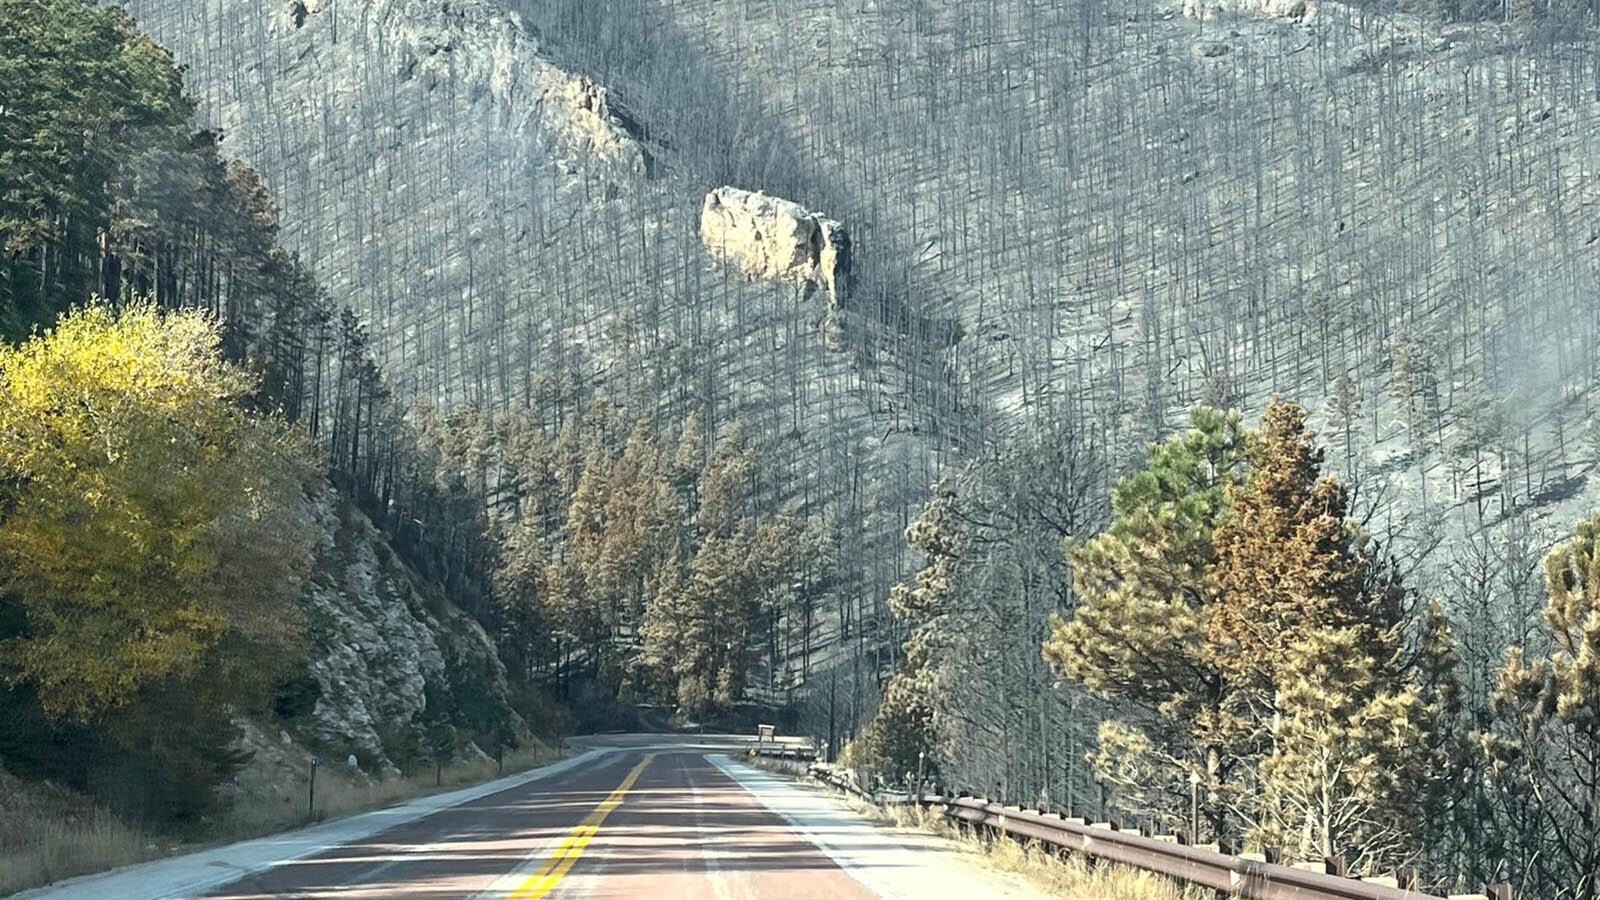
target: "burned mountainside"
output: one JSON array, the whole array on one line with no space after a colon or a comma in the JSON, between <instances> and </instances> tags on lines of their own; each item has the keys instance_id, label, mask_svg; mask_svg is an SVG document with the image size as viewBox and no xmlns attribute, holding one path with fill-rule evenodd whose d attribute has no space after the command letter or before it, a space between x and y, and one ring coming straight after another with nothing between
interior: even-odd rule
<instances>
[{"instance_id":1,"label":"burned mountainside","mask_svg":"<svg viewBox=\"0 0 1600 900\"><path fill-rule=\"evenodd\" d=\"M884 628L866 653L894 643L884 599L915 564L900 535L939 471L1001 456L1068 421L1122 469L1201 401L1258 413L1274 395L1304 401L1375 528L1406 556L1429 559L1420 583L1437 590L1479 559L1533 556L1593 499L1596 253L1600 106L1586 49L1495 24L1435 25L1332 3L1009 0L1000 3L662 2L335 0L256 5L237 0L130 0L127 8L189 67L188 84L229 149L261 170L283 206L283 240L367 319L395 392L443 406L554 409L589 391L722 424L738 416L780 450L782 491L806 510L832 505L854 532L827 619ZM753 281L708 253L699 231L707 193L724 186L781 197L849 228L854 276L834 333L830 297L809 280ZM1035 656L1063 577L1057 553L1045 575L1021 578L1023 628L998 628L994 639ZM1483 628L1490 644L1514 636L1534 607L1527 580L1507 579ZM1050 677L1035 658L1019 675L1042 689ZM858 688L888 661L878 655L853 674Z\"/></svg>"}]
</instances>

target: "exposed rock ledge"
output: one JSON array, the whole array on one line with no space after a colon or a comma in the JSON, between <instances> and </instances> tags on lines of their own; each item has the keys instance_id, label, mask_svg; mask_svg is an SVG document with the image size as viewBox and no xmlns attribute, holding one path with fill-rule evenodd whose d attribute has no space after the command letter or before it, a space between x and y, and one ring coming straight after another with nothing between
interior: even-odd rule
<instances>
[{"instance_id":1,"label":"exposed rock ledge","mask_svg":"<svg viewBox=\"0 0 1600 900\"><path fill-rule=\"evenodd\" d=\"M1313 18L1317 12L1317 4L1312 0L1183 0L1182 9L1184 17L1200 20L1211 19L1220 14L1229 13L1302 21Z\"/></svg>"},{"instance_id":2,"label":"exposed rock ledge","mask_svg":"<svg viewBox=\"0 0 1600 900\"><path fill-rule=\"evenodd\" d=\"M648 157L627 119L615 110L609 100L607 89L586 76L575 76L548 66L539 73L539 80L545 85L542 92L543 101L552 107L553 117L569 147L610 168L641 177L647 174Z\"/></svg>"},{"instance_id":3,"label":"exposed rock ledge","mask_svg":"<svg viewBox=\"0 0 1600 900\"><path fill-rule=\"evenodd\" d=\"M755 279L814 284L826 290L834 303L840 302L847 290L850 262L850 245L847 231L841 223L806 209L795 202L726 186L708 192L701 210L701 237L711 256Z\"/></svg>"},{"instance_id":4,"label":"exposed rock ledge","mask_svg":"<svg viewBox=\"0 0 1600 900\"><path fill-rule=\"evenodd\" d=\"M321 527L310 580L303 586L301 602L313 643L308 669L319 690L314 709L296 726L304 738L339 760L352 753L366 772L387 775L424 740L427 716L445 711L427 709L430 701L449 703L466 692L473 693L475 706L493 710L521 741L527 737L527 726L508 704L505 672L489 636L470 616L449 602L438 589L415 574L396 556L369 519L328 490L311 503L311 514Z\"/></svg>"},{"instance_id":5,"label":"exposed rock ledge","mask_svg":"<svg viewBox=\"0 0 1600 900\"><path fill-rule=\"evenodd\" d=\"M588 78L565 71L541 57L539 43L516 12L501 9L487 0L456 0L450 4L420 0L362 0L337 10L337 25L331 0L286 0L269 12L269 33L313 46L325 40L331 61L369 63L350 54L376 49L387 55L399 82L418 79L429 90L452 79L463 86L470 103L489 97L524 117L542 112L544 123L558 140L569 173L592 167L615 174L644 176L649 158L632 123L618 109L606 89ZM346 34L342 44L333 44L335 28Z\"/></svg>"},{"instance_id":6,"label":"exposed rock ledge","mask_svg":"<svg viewBox=\"0 0 1600 900\"><path fill-rule=\"evenodd\" d=\"M700 226L702 241L712 257L754 279L787 282L824 290L829 300L821 327L830 347L837 348L841 338L841 307L848 292L851 261L851 245L847 230L840 222L811 211L791 201L724 185L708 193L702 206Z\"/></svg>"}]
</instances>

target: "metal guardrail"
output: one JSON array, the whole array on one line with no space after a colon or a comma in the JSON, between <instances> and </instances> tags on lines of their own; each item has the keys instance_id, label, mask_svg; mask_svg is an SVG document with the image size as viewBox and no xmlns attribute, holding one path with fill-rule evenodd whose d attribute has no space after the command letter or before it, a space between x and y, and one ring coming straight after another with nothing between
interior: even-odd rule
<instances>
[{"instance_id":1,"label":"metal guardrail","mask_svg":"<svg viewBox=\"0 0 1600 900\"><path fill-rule=\"evenodd\" d=\"M1110 825L1002 805L979 798L900 794L875 794L863 788L847 771L818 763L809 767L810 776L866 801L881 804L910 803L940 811L953 822L1053 848L1134 867L1251 900L1444 900L1415 888L1405 888L1225 854L1203 847L1186 845L1171 837L1148 836L1119 830ZM1475 896L1498 900L1512 900L1509 888L1496 885Z\"/></svg>"},{"instance_id":2,"label":"metal guardrail","mask_svg":"<svg viewBox=\"0 0 1600 900\"><path fill-rule=\"evenodd\" d=\"M1429 900L1432 896L1418 890L1404 889L1227 855L1217 852L1039 813L1005 807L976 798L924 798L933 800L928 805L943 809L948 818L1071 851L1166 875L1183 881L1257 900Z\"/></svg>"},{"instance_id":3,"label":"metal guardrail","mask_svg":"<svg viewBox=\"0 0 1600 900\"><path fill-rule=\"evenodd\" d=\"M830 786L870 803L877 803L878 799L870 792L861 787L847 771L827 764L813 764L809 770L810 776L825 783Z\"/></svg>"},{"instance_id":4,"label":"metal guardrail","mask_svg":"<svg viewBox=\"0 0 1600 900\"><path fill-rule=\"evenodd\" d=\"M808 746L800 745L783 745L761 744L752 743L749 751L751 755L769 758L811 762L816 761L818 754L814 749Z\"/></svg>"}]
</instances>

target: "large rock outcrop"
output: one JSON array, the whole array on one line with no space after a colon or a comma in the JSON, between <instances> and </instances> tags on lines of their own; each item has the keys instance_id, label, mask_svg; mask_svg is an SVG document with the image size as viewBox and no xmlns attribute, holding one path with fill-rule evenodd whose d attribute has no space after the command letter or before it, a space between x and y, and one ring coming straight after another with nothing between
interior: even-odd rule
<instances>
[{"instance_id":1,"label":"large rock outcrop","mask_svg":"<svg viewBox=\"0 0 1600 900\"><path fill-rule=\"evenodd\" d=\"M598 164L614 171L640 177L647 175L648 158L628 119L612 105L606 88L585 76L571 75L553 67L545 67L538 76L545 85L542 95L544 102L551 107L551 121L556 124L570 154L586 158L589 166ZM577 160L572 161L575 170Z\"/></svg>"},{"instance_id":2,"label":"large rock outcrop","mask_svg":"<svg viewBox=\"0 0 1600 900\"><path fill-rule=\"evenodd\" d=\"M312 571L300 598L313 646L307 668L317 686L315 707L295 725L302 739L339 760L352 753L366 771L391 775L422 743L428 720L449 714L468 696L475 714L492 718L515 735L526 736L526 725L508 704L505 674L490 637L470 616L450 603L437 588L410 570L366 517L330 492L316 498L310 511L321 527ZM446 708L429 709L429 703L444 704Z\"/></svg>"},{"instance_id":3,"label":"large rock outcrop","mask_svg":"<svg viewBox=\"0 0 1600 900\"><path fill-rule=\"evenodd\" d=\"M700 226L702 241L713 257L754 279L816 285L826 291L832 304L839 305L848 291L850 248L848 233L841 223L810 211L792 201L726 186L708 192L702 207Z\"/></svg>"},{"instance_id":4,"label":"large rock outcrop","mask_svg":"<svg viewBox=\"0 0 1600 900\"><path fill-rule=\"evenodd\" d=\"M1259 16L1297 21L1302 21L1315 17L1318 5L1312 0L1183 0L1182 7L1184 17L1203 21L1227 13Z\"/></svg>"}]
</instances>

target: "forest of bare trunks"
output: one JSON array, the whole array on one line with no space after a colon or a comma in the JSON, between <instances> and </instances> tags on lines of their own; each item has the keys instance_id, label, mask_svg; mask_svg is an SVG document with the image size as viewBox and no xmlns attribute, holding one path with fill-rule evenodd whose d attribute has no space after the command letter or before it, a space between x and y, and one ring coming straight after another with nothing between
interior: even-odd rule
<instances>
[{"instance_id":1,"label":"forest of bare trunks","mask_svg":"<svg viewBox=\"0 0 1600 900\"><path fill-rule=\"evenodd\" d=\"M1168 772L1217 778L1200 745L1161 729L1163 698L1131 698L1040 652L1083 602L1063 540L1081 549L1112 523L1111 485L1152 465L1146 446L1186 432L1194 405L1238 410L1258 424L1276 397L1301 403L1369 541L1341 547L1406 588L1394 652L1413 661L1444 619L1453 635L1460 743L1480 747L1471 782L1420 830L1371 854L1424 864L1435 879L1520 881L1531 895L1593 898L1600 841L1600 697L1580 694L1541 732L1497 704L1511 646L1551 660L1562 652L1541 562L1594 507L1600 329L1595 257L1600 250L1600 47L1584 4L1278 3L1271 0L916 0L640 0L423 3L419 0L128 0L128 11L184 64L202 124L221 127L223 152L257 168L281 207L279 237L330 295L364 319L389 392L449 462L464 500L437 566L488 624L505 626L510 596L530 602L557 639L503 642L502 655L573 703L654 699L705 711L750 701L790 707L794 726L840 746L869 722L897 671L932 670L913 742L867 760L897 778L911 746L932 754L941 780L1016 798L1186 820L1188 781L1165 793L1119 790L1112 750L1150 740ZM706 192L725 185L791 199L849 227L855 266L838 310L805 284L749 281L709 257L696 229ZM662 654L661 596L710 616L736 607L739 640L695 638L715 672L685 679ZM738 547L739 603L722 579L676 593L711 537ZM943 633L895 587L938 565L953 616ZM807 552L777 564L783 584L764 582L762 528L805 537ZM706 494L732 467L742 474L736 518L702 522ZM635 514L647 488L675 526L646 536L606 528ZM1263 820L1238 802L1214 827L1260 833ZM1600 652L1600 612L1590 612L1569 655ZM926 526L943 515L961 521L955 546ZM1485 736L1523 743L1514 761L1483 748ZM1416 667L1399 667L1388 696L1403 694ZM578 584L585 559L612 574Z\"/></svg>"}]
</instances>

